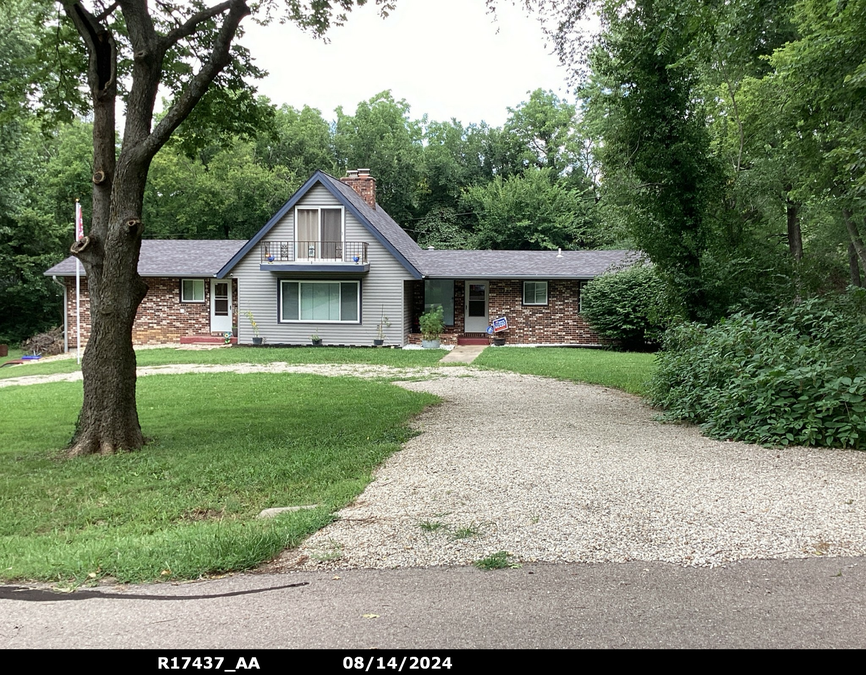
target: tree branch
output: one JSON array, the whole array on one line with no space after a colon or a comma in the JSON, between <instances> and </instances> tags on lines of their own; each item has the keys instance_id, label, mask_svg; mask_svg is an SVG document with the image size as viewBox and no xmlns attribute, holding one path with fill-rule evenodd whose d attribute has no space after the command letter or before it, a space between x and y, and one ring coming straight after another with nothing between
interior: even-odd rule
<instances>
[{"instance_id":1,"label":"tree branch","mask_svg":"<svg viewBox=\"0 0 866 675\"><path fill-rule=\"evenodd\" d=\"M118 6L119 2L114 2L100 14L95 17L97 22L101 22L108 18Z\"/></svg>"},{"instance_id":2,"label":"tree branch","mask_svg":"<svg viewBox=\"0 0 866 675\"><path fill-rule=\"evenodd\" d=\"M103 92L109 88L113 88L116 83L116 47L113 38L108 30L100 23L99 19L92 14L83 6L79 0L63 0L65 13L72 21L84 42L89 54L89 62L88 77L92 95L95 99Z\"/></svg>"},{"instance_id":3,"label":"tree branch","mask_svg":"<svg viewBox=\"0 0 866 675\"><path fill-rule=\"evenodd\" d=\"M75 26L81 37L88 52L88 77L93 107L93 174L100 173L102 177L99 183L94 183L90 237L96 241L105 237L110 213L111 193L116 167L114 136L115 126L115 102L117 90L116 72L117 68L117 48L112 33L77 0L63 0L64 10ZM84 263L90 276L93 262L99 259L100 246L90 246L89 257L76 253Z\"/></svg>"},{"instance_id":4,"label":"tree branch","mask_svg":"<svg viewBox=\"0 0 866 675\"><path fill-rule=\"evenodd\" d=\"M161 41L163 49L167 49L177 43L178 41L195 33L199 24L220 14L226 11L234 4L233 0L227 0L218 5L199 12L190 17L184 24L176 28L163 37Z\"/></svg>"},{"instance_id":5,"label":"tree branch","mask_svg":"<svg viewBox=\"0 0 866 675\"><path fill-rule=\"evenodd\" d=\"M132 85L128 96L126 126L124 132L124 140L134 144L143 141L150 133L154 107L161 78L164 51L160 49L159 39L148 10L146 0L119 0L131 44L133 55Z\"/></svg>"},{"instance_id":6,"label":"tree branch","mask_svg":"<svg viewBox=\"0 0 866 675\"><path fill-rule=\"evenodd\" d=\"M251 12L244 0L230 0L228 13L219 32L209 59L205 62L200 70L192 79L142 145L141 150L145 157L152 157L167 141L175 129L182 123L205 94L210 84L230 61L230 48L241 20Z\"/></svg>"}]
</instances>

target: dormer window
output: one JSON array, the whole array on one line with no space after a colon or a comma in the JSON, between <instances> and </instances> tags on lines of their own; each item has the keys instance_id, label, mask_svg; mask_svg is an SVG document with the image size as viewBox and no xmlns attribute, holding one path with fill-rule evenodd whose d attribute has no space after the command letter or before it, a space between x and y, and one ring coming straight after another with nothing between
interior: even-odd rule
<instances>
[{"instance_id":1,"label":"dormer window","mask_svg":"<svg viewBox=\"0 0 866 675\"><path fill-rule=\"evenodd\" d=\"M299 258L334 260L343 260L343 208L297 208L296 213L296 244L295 249Z\"/></svg>"}]
</instances>

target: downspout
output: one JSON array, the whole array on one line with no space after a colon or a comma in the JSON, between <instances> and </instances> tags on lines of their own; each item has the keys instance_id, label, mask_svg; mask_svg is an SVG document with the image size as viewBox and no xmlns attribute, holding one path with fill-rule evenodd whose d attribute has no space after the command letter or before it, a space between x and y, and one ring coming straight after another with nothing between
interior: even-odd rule
<instances>
[{"instance_id":1,"label":"downspout","mask_svg":"<svg viewBox=\"0 0 866 675\"><path fill-rule=\"evenodd\" d=\"M52 281L63 288L63 306L64 328L63 332L64 338L64 353L68 353L68 318L67 295L67 285L58 281L56 275L52 275Z\"/></svg>"}]
</instances>

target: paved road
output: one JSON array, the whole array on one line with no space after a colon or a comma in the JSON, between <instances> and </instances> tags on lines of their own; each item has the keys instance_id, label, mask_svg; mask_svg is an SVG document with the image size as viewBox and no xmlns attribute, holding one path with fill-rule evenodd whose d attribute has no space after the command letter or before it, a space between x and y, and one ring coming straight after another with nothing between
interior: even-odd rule
<instances>
[{"instance_id":1,"label":"paved road","mask_svg":"<svg viewBox=\"0 0 866 675\"><path fill-rule=\"evenodd\" d=\"M866 648L866 558L814 558L806 559L738 562L722 568L689 568L660 563L527 565L518 569L482 571L469 567L239 575L194 583L102 588L63 594L32 587L0 586L0 639L6 648L198 648L202 649L327 648L427 649L592 648L822 648Z\"/></svg>"}]
</instances>

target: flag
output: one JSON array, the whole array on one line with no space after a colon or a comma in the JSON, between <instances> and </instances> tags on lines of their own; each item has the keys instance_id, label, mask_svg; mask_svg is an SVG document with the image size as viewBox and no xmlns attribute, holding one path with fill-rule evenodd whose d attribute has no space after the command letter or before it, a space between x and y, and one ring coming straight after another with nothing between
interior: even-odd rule
<instances>
[{"instance_id":1,"label":"flag","mask_svg":"<svg viewBox=\"0 0 866 675\"><path fill-rule=\"evenodd\" d=\"M75 237L76 241L81 239L84 235L83 218L82 213L82 209L80 203L76 200L75 209Z\"/></svg>"}]
</instances>

